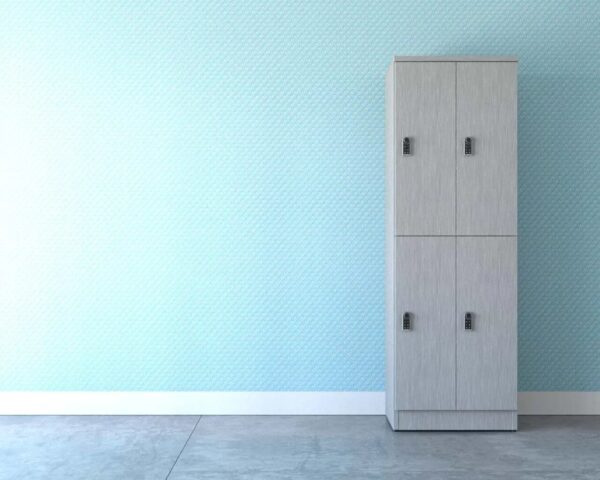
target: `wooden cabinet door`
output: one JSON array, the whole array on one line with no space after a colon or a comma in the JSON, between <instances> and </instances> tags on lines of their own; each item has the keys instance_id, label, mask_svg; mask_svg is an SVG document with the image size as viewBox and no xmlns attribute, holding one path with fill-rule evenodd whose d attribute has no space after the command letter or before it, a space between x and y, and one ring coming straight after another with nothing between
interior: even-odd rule
<instances>
[{"instance_id":1,"label":"wooden cabinet door","mask_svg":"<svg viewBox=\"0 0 600 480\"><path fill-rule=\"evenodd\" d=\"M517 237L458 237L456 262L457 296L457 409L462 410L517 410ZM471 330L465 328L465 316L467 312L471 314Z\"/></svg>"},{"instance_id":2,"label":"wooden cabinet door","mask_svg":"<svg viewBox=\"0 0 600 480\"><path fill-rule=\"evenodd\" d=\"M452 62L400 62L396 66L396 235L453 235L455 231L455 83L456 64ZM403 153L404 137L410 142L408 155Z\"/></svg>"},{"instance_id":3,"label":"wooden cabinet door","mask_svg":"<svg viewBox=\"0 0 600 480\"><path fill-rule=\"evenodd\" d=\"M455 291L455 237L397 237L396 242L397 261L396 320L396 410L451 410L455 408ZM410 329L403 329L403 316L406 311L410 316Z\"/></svg>"},{"instance_id":4,"label":"wooden cabinet door","mask_svg":"<svg viewBox=\"0 0 600 480\"><path fill-rule=\"evenodd\" d=\"M516 74L517 62L458 62L457 66L456 87L456 155L457 235L517 235L517 80ZM471 155L465 153L465 140L468 136L471 140Z\"/></svg>"}]
</instances>

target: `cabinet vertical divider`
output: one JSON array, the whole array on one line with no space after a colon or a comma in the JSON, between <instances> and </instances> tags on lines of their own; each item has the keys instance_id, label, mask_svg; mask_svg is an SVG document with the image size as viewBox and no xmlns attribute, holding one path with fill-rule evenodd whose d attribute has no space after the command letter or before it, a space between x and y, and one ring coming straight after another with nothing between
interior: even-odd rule
<instances>
[{"instance_id":1,"label":"cabinet vertical divider","mask_svg":"<svg viewBox=\"0 0 600 480\"><path fill-rule=\"evenodd\" d=\"M455 225L454 229L455 239L455 247L454 251L455 259L455 264L454 303L455 349L455 402L454 409L458 410L458 353L457 349L458 341L458 316L457 293L457 263L458 207L458 193L457 164L458 160L457 155L457 141L458 143L457 132L458 90L457 87L458 82L457 62L454 65L455 80L454 85L455 94L454 123L454 158L455 168L454 173L455 193L454 197L455 203L455 210L454 215Z\"/></svg>"}]
</instances>

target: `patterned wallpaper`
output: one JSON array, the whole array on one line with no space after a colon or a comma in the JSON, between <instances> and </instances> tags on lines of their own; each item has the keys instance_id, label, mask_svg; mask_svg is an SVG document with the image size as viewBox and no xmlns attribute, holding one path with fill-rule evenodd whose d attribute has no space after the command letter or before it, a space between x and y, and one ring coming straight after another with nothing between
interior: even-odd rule
<instances>
[{"instance_id":1,"label":"patterned wallpaper","mask_svg":"<svg viewBox=\"0 0 600 480\"><path fill-rule=\"evenodd\" d=\"M384 385L383 216L384 173L383 76L392 55L517 55L520 59L519 156L520 390L600 390L600 3L593 1L317 1L174 2L162 1L130 2L2 1L0 14L0 390L382 390Z\"/></svg>"}]
</instances>

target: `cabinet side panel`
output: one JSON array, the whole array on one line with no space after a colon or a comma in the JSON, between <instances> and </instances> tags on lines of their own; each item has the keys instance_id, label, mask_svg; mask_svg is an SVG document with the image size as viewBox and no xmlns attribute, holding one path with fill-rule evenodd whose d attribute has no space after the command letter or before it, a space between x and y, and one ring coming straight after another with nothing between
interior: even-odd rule
<instances>
[{"instance_id":1,"label":"cabinet side panel","mask_svg":"<svg viewBox=\"0 0 600 480\"><path fill-rule=\"evenodd\" d=\"M396 235L455 235L455 176L456 172L455 151L455 78L456 67L455 63L431 62L408 62L396 64L396 220ZM405 155L402 147L405 136L410 141L410 153Z\"/></svg>"},{"instance_id":2,"label":"cabinet side panel","mask_svg":"<svg viewBox=\"0 0 600 480\"><path fill-rule=\"evenodd\" d=\"M457 63L457 235L517 235L517 229L517 64L513 62ZM464 147L466 137L472 138L472 155L465 155Z\"/></svg>"},{"instance_id":3,"label":"cabinet side panel","mask_svg":"<svg viewBox=\"0 0 600 480\"><path fill-rule=\"evenodd\" d=\"M395 376L395 333L394 329L395 309L395 204L395 113L394 62L387 71L385 79L385 137L386 147L385 170L385 296L385 331L386 385L386 414L390 423L395 429L394 412L395 384L394 380Z\"/></svg>"}]
</instances>

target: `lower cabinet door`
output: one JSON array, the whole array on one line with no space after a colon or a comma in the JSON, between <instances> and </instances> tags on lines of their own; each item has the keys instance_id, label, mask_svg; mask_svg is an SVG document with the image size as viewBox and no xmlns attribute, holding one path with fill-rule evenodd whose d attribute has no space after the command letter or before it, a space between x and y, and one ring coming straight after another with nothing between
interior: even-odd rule
<instances>
[{"instance_id":1,"label":"lower cabinet door","mask_svg":"<svg viewBox=\"0 0 600 480\"><path fill-rule=\"evenodd\" d=\"M456 346L455 315L455 237L397 237L396 262L396 383L395 410L453 410L456 406L456 376L455 350ZM407 323L403 317L408 314Z\"/></svg>"},{"instance_id":2,"label":"lower cabinet door","mask_svg":"<svg viewBox=\"0 0 600 480\"><path fill-rule=\"evenodd\" d=\"M457 245L457 410L517 410L517 237L458 237Z\"/></svg>"}]
</instances>

